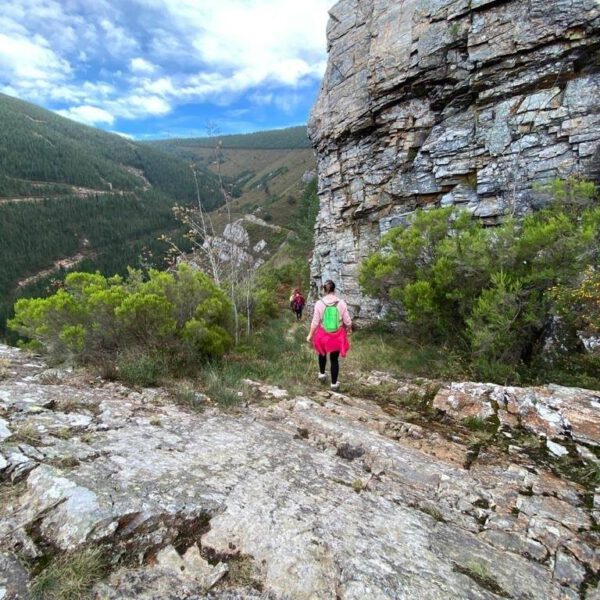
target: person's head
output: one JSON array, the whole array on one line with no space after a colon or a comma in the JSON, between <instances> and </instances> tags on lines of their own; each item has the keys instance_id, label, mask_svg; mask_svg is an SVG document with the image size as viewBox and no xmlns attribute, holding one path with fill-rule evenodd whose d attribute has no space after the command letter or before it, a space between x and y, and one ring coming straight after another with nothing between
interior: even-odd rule
<instances>
[{"instance_id":1,"label":"person's head","mask_svg":"<svg viewBox=\"0 0 600 600\"><path fill-rule=\"evenodd\" d=\"M325 294L329 294L334 293L335 289L335 283L331 280L327 280L323 285L323 289L325 293Z\"/></svg>"}]
</instances>

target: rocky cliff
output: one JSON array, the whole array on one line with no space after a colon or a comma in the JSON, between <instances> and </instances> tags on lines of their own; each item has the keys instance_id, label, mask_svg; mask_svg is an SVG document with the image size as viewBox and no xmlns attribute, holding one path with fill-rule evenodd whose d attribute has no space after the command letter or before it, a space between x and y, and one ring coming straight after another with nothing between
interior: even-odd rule
<instances>
[{"instance_id":1,"label":"rocky cliff","mask_svg":"<svg viewBox=\"0 0 600 600\"><path fill-rule=\"evenodd\" d=\"M491 222L505 214L520 212L543 199L534 184L581 173L598 178L600 163L600 4L595 0L549 0L545 2L514 0L341 0L331 10L328 30L329 62L325 78L308 127L317 152L321 203L311 272L315 282L331 277L337 282L358 316L371 318L379 311L376 303L362 297L357 285L357 264L376 246L381 235L420 206L458 205Z\"/></svg>"}]
</instances>

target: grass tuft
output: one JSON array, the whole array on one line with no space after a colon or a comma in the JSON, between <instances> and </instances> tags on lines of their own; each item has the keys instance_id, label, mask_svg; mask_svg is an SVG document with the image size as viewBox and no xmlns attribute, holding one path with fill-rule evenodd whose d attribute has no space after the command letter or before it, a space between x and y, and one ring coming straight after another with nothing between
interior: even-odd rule
<instances>
[{"instance_id":1,"label":"grass tuft","mask_svg":"<svg viewBox=\"0 0 600 600\"><path fill-rule=\"evenodd\" d=\"M137 352L132 350L125 352L118 357L117 366L119 377L122 381L131 386L148 387L159 385L168 374L168 367L164 358L160 356L153 356L147 353L141 351Z\"/></svg>"},{"instance_id":2,"label":"grass tuft","mask_svg":"<svg viewBox=\"0 0 600 600\"><path fill-rule=\"evenodd\" d=\"M25 422L25 423L18 425L14 431L11 441L25 443L32 446L39 446L42 442L42 436L34 424Z\"/></svg>"},{"instance_id":3,"label":"grass tuft","mask_svg":"<svg viewBox=\"0 0 600 600\"><path fill-rule=\"evenodd\" d=\"M421 511L430 516L435 520L439 522L446 522L446 521L441 511L435 507L429 504L427 504L419 507Z\"/></svg>"},{"instance_id":4,"label":"grass tuft","mask_svg":"<svg viewBox=\"0 0 600 600\"><path fill-rule=\"evenodd\" d=\"M81 600L87 597L93 585L105 576L108 570L108 561L103 551L97 549L86 549L54 558L34 579L31 586L31 600Z\"/></svg>"},{"instance_id":5,"label":"grass tuft","mask_svg":"<svg viewBox=\"0 0 600 600\"><path fill-rule=\"evenodd\" d=\"M353 490L357 493L359 493L367 489L367 485L362 479L358 478L352 482L352 486Z\"/></svg>"},{"instance_id":6,"label":"grass tuft","mask_svg":"<svg viewBox=\"0 0 600 600\"><path fill-rule=\"evenodd\" d=\"M510 595L504 590L490 573L486 565L474 561L470 561L463 565L455 564L455 570L471 578L483 588L488 590L497 595L503 597L510 597Z\"/></svg>"},{"instance_id":7,"label":"grass tuft","mask_svg":"<svg viewBox=\"0 0 600 600\"><path fill-rule=\"evenodd\" d=\"M11 361L8 359L2 358L4 359L0 359L0 381L9 377L10 373L9 366L10 368Z\"/></svg>"},{"instance_id":8,"label":"grass tuft","mask_svg":"<svg viewBox=\"0 0 600 600\"><path fill-rule=\"evenodd\" d=\"M309 350L305 341L307 330L305 325L297 326L287 315L273 321L264 329L255 333L251 343L241 346L221 361L206 365L199 373L199 384L203 392L222 408L234 408L250 395L242 380L249 378L282 387L294 394L299 394L315 387L312 376L317 370L315 353Z\"/></svg>"},{"instance_id":9,"label":"grass tuft","mask_svg":"<svg viewBox=\"0 0 600 600\"><path fill-rule=\"evenodd\" d=\"M195 411L201 412L206 408L207 396L201 392L197 391L193 385L184 382L170 385L168 389L169 395L170 397L176 404L187 407Z\"/></svg>"},{"instance_id":10,"label":"grass tuft","mask_svg":"<svg viewBox=\"0 0 600 600\"><path fill-rule=\"evenodd\" d=\"M375 370L388 372L401 378L414 378L421 377L429 379L469 379L469 373L463 359L457 354L444 347L420 344L408 339L398 332L389 331L381 328L372 327L356 331L351 340L352 348L346 361L349 370L358 373L363 373Z\"/></svg>"},{"instance_id":11,"label":"grass tuft","mask_svg":"<svg viewBox=\"0 0 600 600\"><path fill-rule=\"evenodd\" d=\"M226 580L227 587L244 588L253 588L261 591L263 587L261 582L254 562L252 558L248 556L239 556L231 559L228 563L229 570Z\"/></svg>"}]
</instances>

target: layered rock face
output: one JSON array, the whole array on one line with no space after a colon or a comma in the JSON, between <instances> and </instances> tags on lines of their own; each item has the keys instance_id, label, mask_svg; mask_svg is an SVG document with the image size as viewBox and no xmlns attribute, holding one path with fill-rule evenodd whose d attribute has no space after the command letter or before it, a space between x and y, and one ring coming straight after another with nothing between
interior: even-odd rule
<instances>
[{"instance_id":1,"label":"layered rock face","mask_svg":"<svg viewBox=\"0 0 600 600\"><path fill-rule=\"evenodd\" d=\"M373 318L379 310L375 302L362 297L356 281L359 261L377 246L380 236L418 207L458 205L491 222L508 213L519 213L544 199L534 184L578 174L597 179L600 165L600 4L595 0L549 0L545 2L523 2L519 0L342 0L333 7L328 29L329 61L326 76L308 128L318 156L320 206L312 268L313 281L334 278L359 317Z\"/></svg>"}]
</instances>

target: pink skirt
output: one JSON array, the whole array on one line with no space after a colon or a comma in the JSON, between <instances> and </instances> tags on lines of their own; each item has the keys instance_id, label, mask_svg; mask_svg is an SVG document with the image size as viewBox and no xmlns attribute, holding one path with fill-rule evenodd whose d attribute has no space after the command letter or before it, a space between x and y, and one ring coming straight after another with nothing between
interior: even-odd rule
<instances>
[{"instance_id":1,"label":"pink skirt","mask_svg":"<svg viewBox=\"0 0 600 600\"><path fill-rule=\"evenodd\" d=\"M324 330L320 324L313 335L313 347L318 354L323 355L333 352L339 351L342 357L345 357L350 347L346 330L343 326L335 332L329 333Z\"/></svg>"}]
</instances>

